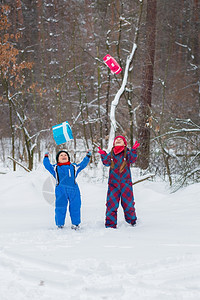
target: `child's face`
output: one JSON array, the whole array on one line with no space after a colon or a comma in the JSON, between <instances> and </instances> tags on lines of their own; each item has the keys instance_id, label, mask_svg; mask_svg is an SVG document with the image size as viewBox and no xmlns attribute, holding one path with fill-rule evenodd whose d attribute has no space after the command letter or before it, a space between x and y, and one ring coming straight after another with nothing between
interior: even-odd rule
<instances>
[{"instance_id":1,"label":"child's face","mask_svg":"<svg viewBox=\"0 0 200 300\"><path fill-rule=\"evenodd\" d=\"M125 144L122 138L117 138L115 141L114 146L125 146Z\"/></svg>"},{"instance_id":2,"label":"child's face","mask_svg":"<svg viewBox=\"0 0 200 300\"><path fill-rule=\"evenodd\" d=\"M58 158L58 162L60 163L64 163L68 162L68 156L65 152L61 152Z\"/></svg>"}]
</instances>

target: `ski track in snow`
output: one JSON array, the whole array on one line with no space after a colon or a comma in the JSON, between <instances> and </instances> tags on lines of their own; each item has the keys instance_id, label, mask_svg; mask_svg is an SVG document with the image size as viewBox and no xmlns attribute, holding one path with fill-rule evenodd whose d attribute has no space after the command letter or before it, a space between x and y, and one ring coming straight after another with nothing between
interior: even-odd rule
<instances>
[{"instance_id":1,"label":"ski track in snow","mask_svg":"<svg viewBox=\"0 0 200 300\"><path fill-rule=\"evenodd\" d=\"M0 224L0 300L21 300L25 299L50 300L56 299L63 300L104 300L126 300L133 298L141 300L145 299L164 300L195 300L200 299L200 223L199 219L200 207L198 196L200 192L200 185L198 184L188 187L174 194L169 194L162 183L145 182L134 186L136 209L139 219L136 227L132 227L125 223L122 210L119 208L118 219L118 229L104 229L105 200L107 188L106 183L94 184L87 182L82 178L79 183L82 196L82 226L80 231L71 231L69 217L67 216L66 225L63 230L58 230L54 224L54 208L43 199L41 192L46 173L41 171L36 171L29 174L21 173L1 175L1 182L0 193L1 197Z\"/></svg>"}]
</instances>

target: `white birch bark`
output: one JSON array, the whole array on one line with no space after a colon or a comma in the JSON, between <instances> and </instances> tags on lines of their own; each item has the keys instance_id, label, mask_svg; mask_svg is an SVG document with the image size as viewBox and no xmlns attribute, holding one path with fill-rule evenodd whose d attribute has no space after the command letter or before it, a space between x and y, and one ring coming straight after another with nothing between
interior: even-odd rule
<instances>
[{"instance_id":1,"label":"white birch bark","mask_svg":"<svg viewBox=\"0 0 200 300\"><path fill-rule=\"evenodd\" d=\"M120 98L124 91L127 83L129 68L135 52L137 48L137 46L134 42L133 45L132 50L129 56L127 57L125 70L123 79L122 84L115 97L111 104L110 117L111 126L110 130L108 146L108 151L110 151L112 147L115 135L116 128L117 128L115 116L115 111L120 99Z\"/></svg>"},{"instance_id":2,"label":"white birch bark","mask_svg":"<svg viewBox=\"0 0 200 300\"><path fill-rule=\"evenodd\" d=\"M122 84L115 97L111 104L110 116L110 120L111 126L109 135L108 148L107 150L110 151L112 147L115 135L116 128L117 128L115 116L115 111L120 99L120 98L124 91L127 83L128 78L128 74L132 60L137 48L137 43L138 39L139 31L141 20L143 8L143 0L139 0L140 4L139 13L138 19L136 27L135 36L134 38L132 50L129 56L127 57L125 70L123 79Z\"/></svg>"}]
</instances>

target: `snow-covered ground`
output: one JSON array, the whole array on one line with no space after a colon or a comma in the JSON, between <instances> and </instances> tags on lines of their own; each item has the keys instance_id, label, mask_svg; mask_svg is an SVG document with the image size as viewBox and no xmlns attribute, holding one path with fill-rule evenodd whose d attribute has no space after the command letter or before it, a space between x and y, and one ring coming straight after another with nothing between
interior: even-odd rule
<instances>
[{"instance_id":1,"label":"snow-covered ground","mask_svg":"<svg viewBox=\"0 0 200 300\"><path fill-rule=\"evenodd\" d=\"M131 299L144 300L178 300L182 299L195 300L200 299L200 184L195 184L171 194L167 190L164 183L145 181L134 186L138 222L136 227L132 227L125 223L121 207L118 214L118 229L104 229L105 202L107 187L106 183L93 183L80 176L78 181L82 195L82 226L80 231L71 231L69 217L67 215L66 226L62 231L55 228L54 221L54 207L43 198L42 191L43 184L48 174L40 168L36 171L29 173L19 171L0 175L0 300L56 300L98 300L102 299L115 300L127 300Z\"/></svg>"}]
</instances>

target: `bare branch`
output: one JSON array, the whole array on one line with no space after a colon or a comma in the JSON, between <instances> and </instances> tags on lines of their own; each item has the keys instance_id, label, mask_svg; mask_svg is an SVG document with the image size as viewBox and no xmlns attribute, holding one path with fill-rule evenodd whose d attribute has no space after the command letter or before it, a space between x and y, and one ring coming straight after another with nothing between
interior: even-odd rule
<instances>
[{"instance_id":1,"label":"bare branch","mask_svg":"<svg viewBox=\"0 0 200 300\"><path fill-rule=\"evenodd\" d=\"M10 159L20 166L25 170L28 172L30 172L30 170L24 166L15 159L9 156L8 155L8 159Z\"/></svg>"}]
</instances>

